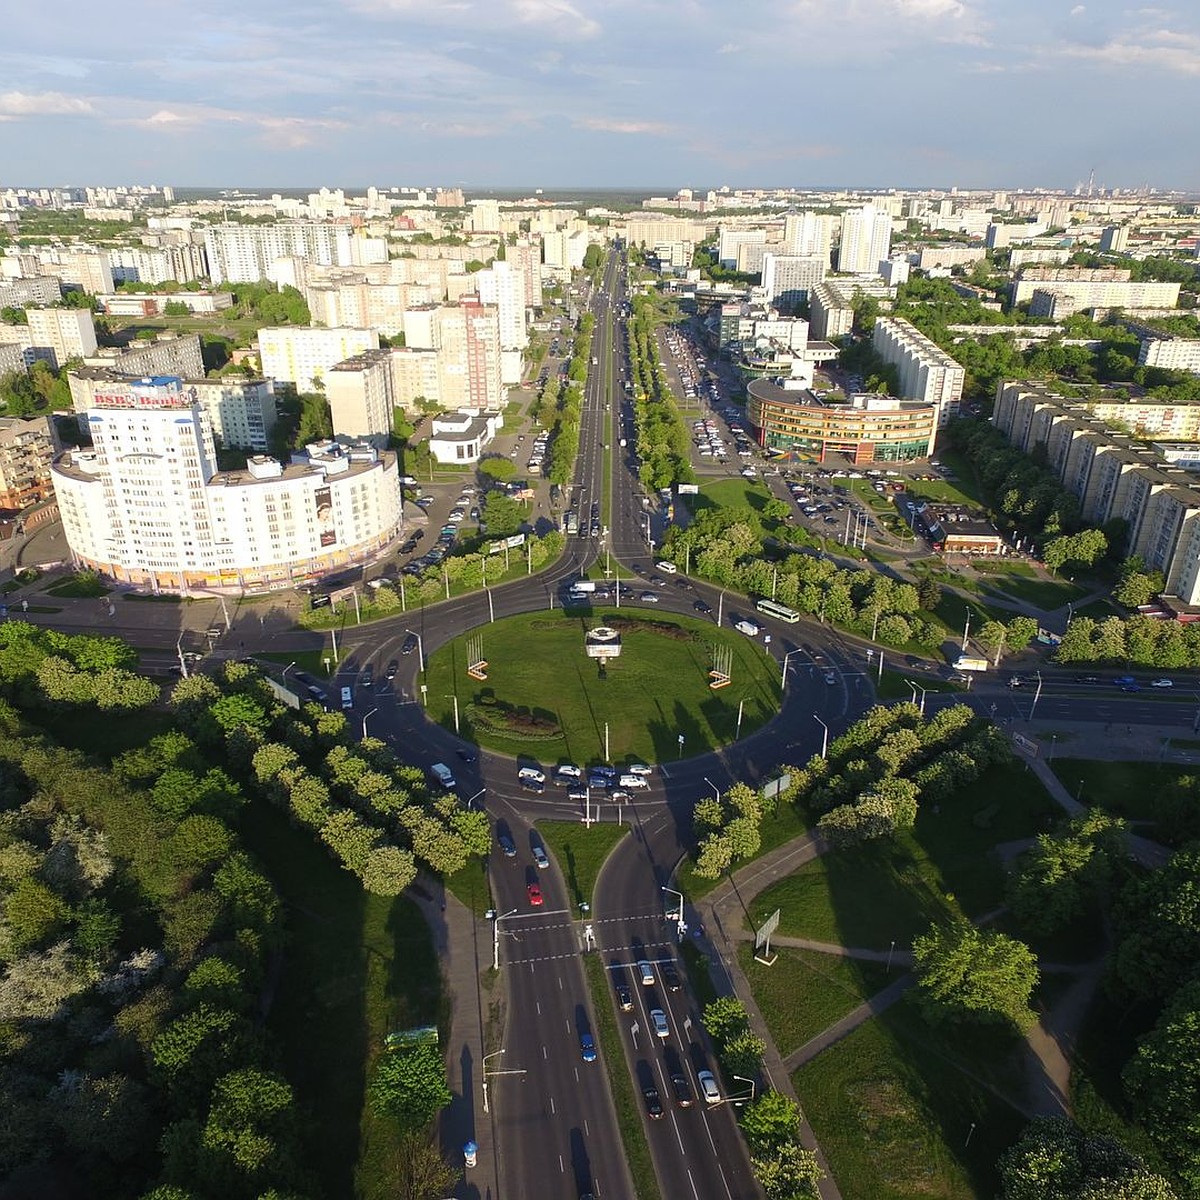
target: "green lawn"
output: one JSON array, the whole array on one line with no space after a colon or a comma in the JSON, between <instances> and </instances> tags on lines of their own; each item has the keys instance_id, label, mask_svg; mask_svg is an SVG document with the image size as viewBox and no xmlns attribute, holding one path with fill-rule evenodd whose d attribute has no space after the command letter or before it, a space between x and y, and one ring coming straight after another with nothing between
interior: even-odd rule
<instances>
[{"instance_id":1,"label":"green lawn","mask_svg":"<svg viewBox=\"0 0 1200 1200\"><path fill-rule=\"evenodd\" d=\"M958 691L952 684L931 674L915 670L903 673L885 668L880 681L872 675L877 697L882 700L912 700L913 692L906 682L910 679L928 693ZM919 703L920 690L917 693Z\"/></svg>"},{"instance_id":2,"label":"green lawn","mask_svg":"<svg viewBox=\"0 0 1200 1200\"><path fill-rule=\"evenodd\" d=\"M793 1074L794 1087L845 1200L990 1200L998 1194L995 1164L1000 1153L1015 1141L1026 1122L1018 1111L966 1073L966 1069L990 1075L989 1062L1012 1056L1012 1041L976 1029L953 1036L944 1029L930 1029L910 1002L902 1001L812 1060Z\"/></svg>"},{"instance_id":3,"label":"green lawn","mask_svg":"<svg viewBox=\"0 0 1200 1200\"><path fill-rule=\"evenodd\" d=\"M970 623L972 628L977 631L989 620L1007 621L1016 614L1012 610L999 608L991 609L984 603L973 598L968 598L944 588L939 602L931 615L948 630L951 636L961 639L964 630L967 611L970 610ZM961 586L956 576L954 586Z\"/></svg>"},{"instance_id":4,"label":"green lawn","mask_svg":"<svg viewBox=\"0 0 1200 1200\"><path fill-rule=\"evenodd\" d=\"M739 476L735 478L722 479L701 484L699 493L688 498L689 505L695 514L709 508L749 507L758 514L772 495L766 485L757 479L749 479Z\"/></svg>"},{"instance_id":5,"label":"green lawn","mask_svg":"<svg viewBox=\"0 0 1200 1200\"><path fill-rule=\"evenodd\" d=\"M977 509L983 505L975 490L973 484L963 477L952 481L939 478L931 481L915 480L906 481L906 490L912 496L955 505L959 505Z\"/></svg>"},{"instance_id":6,"label":"green lawn","mask_svg":"<svg viewBox=\"0 0 1200 1200\"><path fill-rule=\"evenodd\" d=\"M743 943L739 948L739 960L780 1053L786 1057L881 989L901 971L897 968L890 977L884 964L852 959L789 947L772 947L777 960L769 967L755 960L752 943Z\"/></svg>"},{"instance_id":7,"label":"green lawn","mask_svg":"<svg viewBox=\"0 0 1200 1200\"><path fill-rule=\"evenodd\" d=\"M741 730L743 737L777 714L780 694L777 664L754 641L700 620L639 609L599 610L586 617L561 611L528 613L505 619L454 639L429 658L427 678L430 717L449 727L453 726L453 695L457 694L463 735L489 748L545 762L601 763L605 761L605 731L607 726L610 761L673 761L680 757L679 734L684 736L684 753L690 757L734 741L739 703L745 702ZM623 655L609 666L604 679L584 653L584 631L611 620L638 623L623 629ZM478 705L522 711L543 722L525 732L483 725L471 708ZM733 684L716 692L708 687L714 645L731 647ZM486 683L467 677L468 639L482 638L482 656L488 663Z\"/></svg>"},{"instance_id":8,"label":"green lawn","mask_svg":"<svg viewBox=\"0 0 1200 1200\"><path fill-rule=\"evenodd\" d=\"M493 905L486 860L472 857L462 869L444 878L444 885L457 899L478 916L482 917Z\"/></svg>"},{"instance_id":9,"label":"green lawn","mask_svg":"<svg viewBox=\"0 0 1200 1200\"><path fill-rule=\"evenodd\" d=\"M1087 617L1098 621L1102 621L1114 615L1121 616L1127 615L1124 610L1114 604L1107 601L1098 599L1090 602L1086 605L1075 607L1072 614L1076 617Z\"/></svg>"},{"instance_id":10,"label":"green lawn","mask_svg":"<svg viewBox=\"0 0 1200 1200\"><path fill-rule=\"evenodd\" d=\"M993 769L947 803L920 808L915 829L891 839L821 856L756 896L750 904L752 925L779 907L782 911L780 933L887 951L893 939L905 947L932 922L961 912L973 918L1003 904L1003 870L990 851L997 844L1031 836L1045 829L1059 812L1033 775L1018 765Z\"/></svg>"},{"instance_id":11,"label":"green lawn","mask_svg":"<svg viewBox=\"0 0 1200 1200\"><path fill-rule=\"evenodd\" d=\"M589 828L579 822L557 821L538 821L536 827L548 850L557 861L566 881L573 909L583 902L592 904L595 882L602 866L616 845L629 831L626 825L613 823L605 824L595 823Z\"/></svg>"},{"instance_id":12,"label":"green lawn","mask_svg":"<svg viewBox=\"0 0 1200 1200\"><path fill-rule=\"evenodd\" d=\"M1200 769L1186 765L1145 762L1096 761L1055 757L1050 765L1065 787L1086 804L1099 806L1131 822L1146 822L1150 824L1134 830L1172 845L1179 845L1192 838L1200 837L1200 818L1194 799L1185 793L1176 796L1171 785L1182 779L1200 777Z\"/></svg>"},{"instance_id":13,"label":"green lawn","mask_svg":"<svg viewBox=\"0 0 1200 1200\"><path fill-rule=\"evenodd\" d=\"M636 1200L662 1200L641 1116L642 1099L635 1088L623 1052L617 1022L613 986L604 962L596 953L584 955L584 963L596 1021L595 1037L599 1056L607 1073L625 1154L634 1185ZM664 1107L670 1101L663 1096Z\"/></svg>"},{"instance_id":14,"label":"green lawn","mask_svg":"<svg viewBox=\"0 0 1200 1200\"><path fill-rule=\"evenodd\" d=\"M1002 595L1026 602L1043 611L1048 611L1062 607L1085 593L1081 587L1067 581L1011 575L1004 575L988 580L986 585L999 591Z\"/></svg>"},{"instance_id":15,"label":"green lawn","mask_svg":"<svg viewBox=\"0 0 1200 1200\"><path fill-rule=\"evenodd\" d=\"M83 579L76 575L71 575L53 582L44 589L47 594L62 598L100 598L109 594L111 590L97 578Z\"/></svg>"},{"instance_id":16,"label":"green lawn","mask_svg":"<svg viewBox=\"0 0 1200 1200\"><path fill-rule=\"evenodd\" d=\"M244 841L275 884L286 908L289 938L267 1023L280 1046L285 1074L294 1087L307 1126L321 1134L306 1142L309 1168L319 1177L325 1195L381 1200L394 1194L393 1160L397 1150L394 1125L372 1117L364 1105L364 1087L372 1063L389 1031L445 1021L439 967L427 926L416 906L408 899L371 896L307 834L290 825L284 814L261 802L246 806L240 824Z\"/></svg>"}]
</instances>

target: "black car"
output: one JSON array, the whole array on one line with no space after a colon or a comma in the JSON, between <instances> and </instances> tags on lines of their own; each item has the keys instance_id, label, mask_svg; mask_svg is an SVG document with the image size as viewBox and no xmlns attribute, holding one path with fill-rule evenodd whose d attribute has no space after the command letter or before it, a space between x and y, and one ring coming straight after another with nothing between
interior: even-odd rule
<instances>
[{"instance_id":1,"label":"black car","mask_svg":"<svg viewBox=\"0 0 1200 1200\"><path fill-rule=\"evenodd\" d=\"M643 1094L649 1117L654 1120L661 1119L663 1115L663 1108L658 1090L653 1086L643 1087Z\"/></svg>"},{"instance_id":2,"label":"black car","mask_svg":"<svg viewBox=\"0 0 1200 1200\"><path fill-rule=\"evenodd\" d=\"M631 990L627 983L619 981L615 984L615 989L618 1005L622 1011L632 1011L633 1007L632 995Z\"/></svg>"},{"instance_id":3,"label":"black car","mask_svg":"<svg viewBox=\"0 0 1200 1200\"><path fill-rule=\"evenodd\" d=\"M473 750L466 748L460 748L455 751L457 755L464 763L474 763L477 758L477 753Z\"/></svg>"},{"instance_id":4,"label":"black car","mask_svg":"<svg viewBox=\"0 0 1200 1200\"><path fill-rule=\"evenodd\" d=\"M418 642L417 635L409 633L401 647L401 653L405 655L411 654L413 650L417 648Z\"/></svg>"},{"instance_id":5,"label":"black car","mask_svg":"<svg viewBox=\"0 0 1200 1200\"><path fill-rule=\"evenodd\" d=\"M411 538L403 543L400 549L400 553L405 555L413 553L416 548L416 542Z\"/></svg>"},{"instance_id":6,"label":"black car","mask_svg":"<svg viewBox=\"0 0 1200 1200\"><path fill-rule=\"evenodd\" d=\"M359 684L362 688L369 689L373 687L374 680L373 669L372 665L367 665L363 670L359 678Z\"/></svg>"},{"instance_id":7,"label":"black car","mask_svg":"<svg viewBox=\"0 0 1200 1200\"><path fill-rule=\"evenodd\" d=\"M681 986L680 976L673 962L668 961L661 965L661 974L664 985L669 991L674 992L679 991Z\"/></svg>"},{"instance_id":8,"label":"black car","mask_svg":"<svg viewBox=\"0 0 1200 1200\"><path fill-rule=\"evenodd\" d=\"M676 1073L671 1075L671 1082L676 1100L680 1107L691 1107L694 1101L692 1090L688 1081L684 1075Z\"/></svg>"},{"instance_id":9,"label":"black car","mask_svg":"<svg viewBox=\"0 0 1200 1200\"><path fill-rule=\"evenodd\" d=\"M391 682L397 675L399 668L398 660L393 659L388 662L385 672L385 677L387 681Z\"/></svg>"},{"instance_id":10,"label":"black car","mask_svg":"<svg viewBox=\"0 0 1200 1200\"><path fill-rule=\"evenodd\" d=\"M697 612L703 614L711 614L712 610L711 606L704 601L699 599L694 602L693 608Z\"/></svg>"}]
</instances>

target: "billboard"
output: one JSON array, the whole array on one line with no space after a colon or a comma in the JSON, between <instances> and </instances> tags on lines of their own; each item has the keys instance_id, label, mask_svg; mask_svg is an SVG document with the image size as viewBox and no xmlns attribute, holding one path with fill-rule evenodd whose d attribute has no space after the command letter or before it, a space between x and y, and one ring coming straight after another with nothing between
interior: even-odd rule
<instances>
[{"instance_id":1,"label":"billboard","mask_svg":"<svg viewBox=\"0 0 1200 1200\"><path fill-rule=\"evenodd\" d=\"M335 544L337 540L331 496L331 490L327 485L318 489L314 494L318 532L321 547L325 547Z\"/></svg>"}]
</instances>

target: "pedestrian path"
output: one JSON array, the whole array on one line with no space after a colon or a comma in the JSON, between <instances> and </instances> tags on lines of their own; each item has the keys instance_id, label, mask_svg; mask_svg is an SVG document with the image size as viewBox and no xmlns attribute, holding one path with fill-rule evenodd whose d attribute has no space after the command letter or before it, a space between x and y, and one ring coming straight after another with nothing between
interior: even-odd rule
<instances>
[{"instance_id":1,"label":"pedestrian path","mask_svg":"<svg viewBox=\"0 0 1200 1200\"><path fill-rule=\"evenodd\" d=\"M467 1169L452 1191L456 1200L499 1200L499 1155L491 1116L484 1114L481 1107L485 1022L479 975L488 963L491 942L472 912L438 882L424 876L409 894L422 910L431 931L451 1007L449 1030L443 1045L452 1100L440 1118L441 1145L448 1162L462 1165L464 1145L473 1141L477 1148L476 1166Z\"/></svg>"}]
</instances>

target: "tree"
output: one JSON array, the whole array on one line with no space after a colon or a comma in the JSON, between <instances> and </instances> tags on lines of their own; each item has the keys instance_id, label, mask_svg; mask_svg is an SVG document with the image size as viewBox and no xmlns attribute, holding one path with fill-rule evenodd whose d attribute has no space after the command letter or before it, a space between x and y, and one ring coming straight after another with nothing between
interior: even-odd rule
<instances>
[{"instance_id":1,"label":"tree","mask_svg":"<svg viewBox=\"0 0 1200 1200\"><path fill-rule=\"evenodd\" d=\"M436 1130L403 1132L396 1143L388 1184L395 1189L396 1200L439 1200L450 1193L461 1172L447 1164L443 1158Z\"/></svg>"},{"instance_id":2,"label":"tree","mask_svg":"<svg viewBox=\"0 0 1200 1200\"><path fill-rule=\"evenodd\" d=\"M749 1030L749 1020L745 1005L734 997L719 997L706 1005L703 1012L703 1022L711 1037L718 1046Z\"/></svg>"},{"instance_id":3,"label":"tree","mask_svg":"<svg viewBox=\"0 0 1200 1200\"><path fill-rule=\"evenodd\" d=\"M1195 1051L1200 1032L1200 983L1192 982L1180 989L1171 1000L1151 1033L1145 1037L1124 1071L1123 1080L1135 1114L1184 1181L1193 1189L1200 1187L1200 1126L1196 1120L1200 1108L1200 1064Z\"/></svg>"},{"instance_id":4,"label":"tree","mask_svg":"<svg viewBox=\"0 0 1200 1200\"><path fill-rule=\"evenodd\" d=\"M373 1111L378 1115L395 1119L404 1130L414 1131L422 1129L431 1122L440 1110L450 1103L452 1097L446 1082L444 1066L436 1046L421 1044L385 1054L377 1062L368 1087L368 1097Z\"/></svg>"},{"instance_id":5,"label":"tree","mask_svg":"<svg viewBox=\"0 0 1200 1200\"><path fill-rule=\"evenodd\" d=\"M520 531L528 516L528 506L498 490L491 490L485 497L482 509L482 519L486 523L489 537L501 537L510 536Z\"/></svg>"},{"instance_id":6,"label":"tree","mask_svg":"<svg viewBox=\"0 0 1200 1200\"><path fill-rule=\"evenodd\" d=\"M917 584L917 591L920 608L926 611L934 611L942 601L942 588L931 576L923 576Z\"/></svg>"},{"instance_id":7,"label":"tree","mask_svg":"<svg viewBox=\"0 0 1200 1200\"><path fill-rule=\"evenodd\" d=\"M392 846L376 846L369 853L360 873L364 888L373 895L393 896L400 895L415 880L417 873L416 865L411 852Z\"/></svg>"},{"instance_id":8,"label":"tree","mask_svg":"<svg viewBox=\"0 0 1200 1200\"><path fill-rule=\"evenodd\" d=\"M510 458L502 456L490 456L482 459L478 466L480 474L502 482L514 479L517 473L517 466Z\"/></svg>"},{"instance_id":9,"label":"tree","mask_svg":"<svg viewBox=\"0 0 1200 1200\"><path fill-rule=\"evenodd\" d=\"M1152 574L1138 571L1123 573L1113 593L1114 599L1124 607L1131 610L1150 603L1164 586L1163 577L1157 573Z\"/></svg>"},{"instance_id":10,"label":"tree","mask_svg":"<svg viewBox=\"0 0 1200 1200\"><path fill-rule=\"evenodd\" d=\"M801 1111L795 1102L781 1093L767 1089L758 1098L743 1109L741 1121L742 1129L752 1153L773 1150L798 1138L801 1124Z\"/></svg>"},{"instance_id":11,"label":"tree","mask_svg":"<svg viewBox=\"0 0 1200 1200\"><path fill-rule=\"evenodd\" d=\"M998 1165L1005 1200L1175 1200L1175 1195L1167 1181L1147 1170L1143 1162L1113 1138L1105 1135L1088 1135L1070 1121L1060 1117L1036 1118L1024 1131L1019 1141L1001 1156Z\"/></svg>"},{"instance_id":12,"label":"tree","mask_svg":"<svg viewBox=\"0 0 1200 1200\"><path fill-rule=\"evenodd\" d=\"M722 833L713 832L700 843L697 856L696 871L702 878L716 879L731 865L733 854L733 848L728 840Z\"/></svg>"},{"instance_id":13,"label":"tree","mask_svg":"<svg viewBox=\"0 0 1200 1200\"><path fill-rule=\"evenodd\" d=\"M68 907L62 898L38 879L28 876L20 879L5 901L5 913L12 950L19 954L42 943L61 931L68 917Z\"/></svg>"},{"instance_id":14,"label":"tree","mask_svg":"<svg viewBox=\"0 0 1200 1200\"><path fill-rule=\"evenodd\" d=\"M9 963L0 977L0 1021L49 1021L56 1017L67 1000L89 987L95 978L95 971L82 966L72 958L69 942L61 941L42 953L29 953Z\"/></svg>"},{"instance_id":15,"label":"tree","mask_svg":"<svg viewBox=\"0 0 1200 1200\"><path fill-rule=\"evenodd\" d=\"M1032 643L1039 633L1038 622L1033 618L1026 616L1015 616L1007 624L1005 643L1011 653L1018 653L1027 648Z\"/></svg>"},{"instance_id":16,"label":"tree","mask_svg":"<svg viewBox=\"0 0 1200 1200\"><path fill-rule=\"evenodd\" d=\"M216 1080L201 1142L207 1151L229 1160L245 1175L258 1180L270 1168L290 1167L291 1140L293 1135L294 1103L292 1088L280 1075L248 1067L227 1074Z\"/></svg>"},{"instance_id":17,"label":"tree","mask_svg":"<svg viewBox=\"0 0 1200 1200\"><path fill-rule=\"evenodd\" d=\"M150 1148L145 1145L152 1099L143 1085L128 1076L113 1074L100 1077L86 1075L64 1081L55 1091L53 1108L55 1120L70 1145L84 1155L108 1158L117 1163L127 1163Z\"/></svg>"},{"instance_id":18,"label":"tree","mask_svg":"<svg viewBox=\"0 0 1200 1200\"><path fill-rule=\"evenodd\" d=\"M933 1018L954 1021L975 1020L1010 1023L1023 1030L1036 1020L1028 1002L1039 977L1035 957L1025 944L998 932L978 929L963 919L933 928L913 942L914 964L923 1005Z\"/></svg>"},{"instance_id":19,"label":"tree","mask_svg":"<svg viewBox=\"0 0 1200 1200\"><path fill-rule=\"evenodd\" d=\"M819 1196L819 1184L823 1174L815 1154L793 1141L780 1146L769 1153L751 1154L752 1169L768 1200L805 1200Z\"/></svg>"},{"instance_id":20,"label":"tree","mask_svg":"<svg viewBox=\"0 0 1200 1200\"><path fill-rule=\"evenodd\" d=\"M728 1039L723 1045L721 1051L722 1064L730 1074L750 1078L757 1076L761 1070L765 1046L764 1040L748 1030Z\"/></svg>"}]
</instances>

